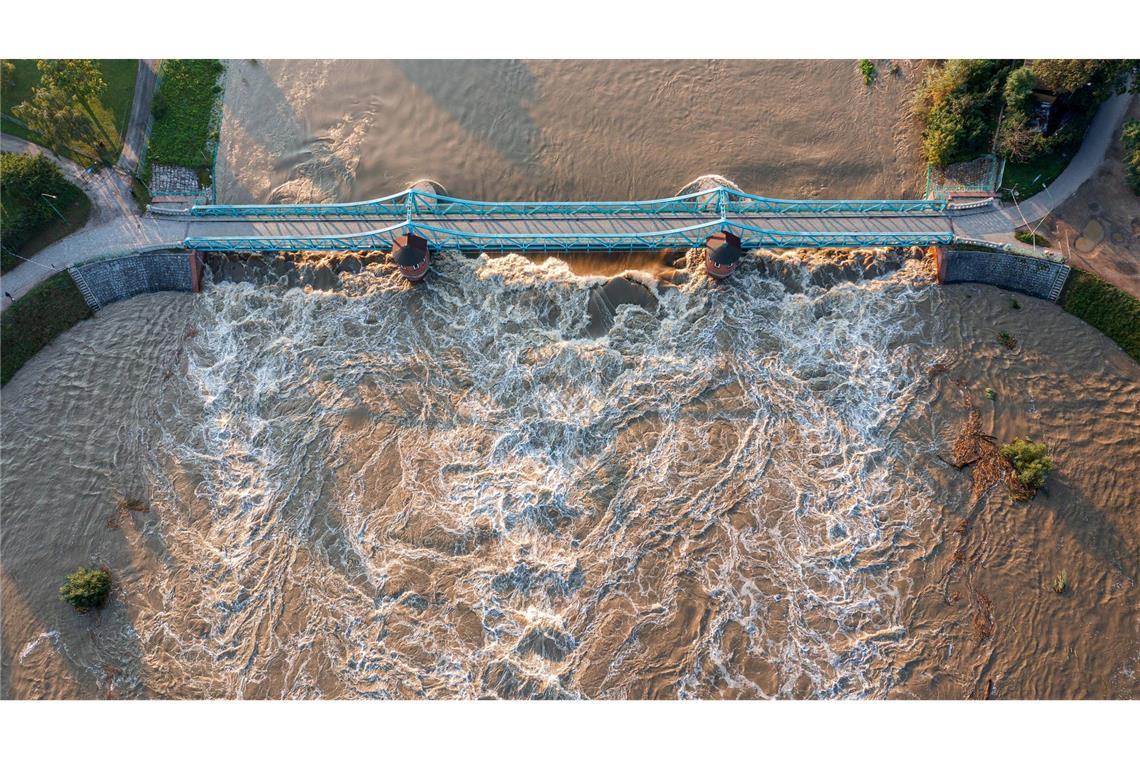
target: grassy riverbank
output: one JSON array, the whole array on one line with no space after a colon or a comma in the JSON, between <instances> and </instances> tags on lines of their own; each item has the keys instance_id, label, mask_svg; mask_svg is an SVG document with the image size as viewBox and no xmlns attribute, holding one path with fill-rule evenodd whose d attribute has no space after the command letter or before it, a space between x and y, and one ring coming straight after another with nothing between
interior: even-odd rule
<instances>
[{"instance_id":1,"label":"grassy riverbank","mask_svg":"<svg viewBox=\"0 0 1140 760\"><path fill-rule=\"evenodd\" d=\"M1092 325L1117 343L1127 354L1140 364L1140 300L1130 295L1090 273L1074 269L1066 286L1061 304L1065 310Z\"/></svg>"},{"instance_id":2,"label":"grassy riverbank","mask_svg":"<svg viewBox=\"0 0 1140 760\"><path fill-rule=\"evenodd\" d=\"M6 384L24 364L59 335L93 314L70 276L65 270L49 277L13 303L0 316L0 385Z\"/></svg>"},{"instance_id":3,"label":"grassy riverbank","mask_svg":"<svg viewBox=\"0 0 1140 760\"><path fill-rule=\"evenodd\" d=\"M92 109L100 125L113 139L112 148L116 154L121 150L122 140L130 115L138 69L138 59L96 60L106 85L97 102L92 103ZM12 113L12 109L32 97L32 89L40 84L41 75L34 59L11 60L13 65L12 76L4 80L0 95L0 131L42 145L43 141L38 134L27 129ZM63 154L67 157L83 163L71 150L64 149Z\"/></svg>"},{"instance_id":4,"label":"grassy riverbank","mask_svg":"<svg viewBox=\"0 0 1140 760\"><path fill-rule=\"evenodd\" d=\"M163 63L161 74L161 82L151 107L154 120L147 156L147 162L187 167L209 174L213 159L210 143L217 137L211 134L210 121L215 102L222 92L218 79L224 68L218 60L171 59Z\"/></svg>"}]
</instances>

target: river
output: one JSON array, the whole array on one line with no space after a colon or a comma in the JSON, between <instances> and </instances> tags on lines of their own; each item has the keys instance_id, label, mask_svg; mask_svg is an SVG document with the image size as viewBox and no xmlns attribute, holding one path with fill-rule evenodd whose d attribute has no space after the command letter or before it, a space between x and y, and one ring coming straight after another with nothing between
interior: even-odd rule
<instances>
[{"instance_id":1,"label":"river","mask_svg":"<svg viewBox=\"0 0 1140 760\"><path fill-rule=\"evenodd\" d=\"M727 283L709 281L697 260L437 256L427 282L412 287L381 260L313 255L285 268L214 256L204 294L147 294L113 305L59 337L3 389L1 690L5 698L848 698L1136 698L1139 655L1136 578L1140 541L1140 368L1105 337L1052 304L977 284L936 288L921 252L754 252ZM333 184L304 151L270 171L239 170L253 198L279 197L303 175L342 201L386 192L420 173L471 197L665 194L694 175L741 166L694 159L709 144L687 146L670 172L668 139L643 174L631 169L653 146L632 150L603 177L593 155L555 154L549 134L569 126L495 104L504 131L525 143L529 117L542 124L535 175L519 180L468 152L433 153L373 179L383 145L326 134L332 152L361 159ZM970 472L950 466L950 442L974 408L997 440L1026 436L1048 443L1057 469L1033 502L1015 504L1001 485L974 500ZM78 616L56 597L63 574L90 561L111 568L115 591L106 609ZM298 74L323 64L244 63L231 69L228 86L265 69L285 93L309 92L305 113L338 111L337 91ZM845 185L825 165L829 186L906 190L867 166ZM767 181L744 189L795 195L795 172L757 170ZM579 65L542 64L540 81L578 80ZM471 75L525 90L532 86L488 64ZM458 86L455 101L481 113L483 89ZM290 141L270 122L259 141L281 147ZM423 144L456 147L429 123ZM339 70L400 70L399 65L342 63ZM787 167L800 160L790 141L773 161ZM676 63L680 72L740 65ZM998 345L999 330L1018 339L1014 351ZM1051 581L1063 571L1069 589L1057 595ZM568 95L567 116L584 108Z\"/></svg>"}]
</instances>

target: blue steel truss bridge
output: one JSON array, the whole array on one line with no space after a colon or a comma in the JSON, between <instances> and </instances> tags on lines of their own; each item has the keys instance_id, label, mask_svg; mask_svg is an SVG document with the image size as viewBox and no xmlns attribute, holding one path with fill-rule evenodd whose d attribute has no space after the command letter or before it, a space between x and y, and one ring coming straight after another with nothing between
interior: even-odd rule
<instances>
[{"instance_id":1,"label":"blue steel truss bridge","mask_svg":"<svg viewBox=\"0 0 1140 760\"><path fill-rule=\"evenodd\" d=\"M297 251L359 251L388 249L396 237L412 234L424 238L434 250L470 251L651 250L699 247L713 234L724 231L737 235L743 248L873 247L948 244L955 236L945 200L783 200L767 198L720 186L674 197L641 201L569 202L494 202L463 200L415 188L383 198L354 203L193 206L189 211L192 233L183 243L190 250L262 252Z\"/></svg>"}]
</instances>

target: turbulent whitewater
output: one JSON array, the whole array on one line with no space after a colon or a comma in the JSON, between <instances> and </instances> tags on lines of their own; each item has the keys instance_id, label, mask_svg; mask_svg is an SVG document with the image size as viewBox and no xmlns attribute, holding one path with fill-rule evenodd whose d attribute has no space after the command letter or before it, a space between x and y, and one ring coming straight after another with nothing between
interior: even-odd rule
<instances>
[{"instance_id":1,"label":"turbulent whitewater","mask_svg":"<svg viewBox=\"0 0 1140 760\"><path fill-rule=\"evenodd\" d=\"M975 524L970 551L989 551L1006 536L984 520L1037 519L1051 508L1011 506L1000 492L983 505L970 504L968 477L939 460L947 430L962 420L961 378L1007 360L991 347L985 320L1008 310L1008 295L978 286L972 303L931 287L919 261L902 257L870 267L766 254L752 257L728 284L712 283L693 265L677 287L640 275L638 303L598 304L605 277L575 274L560 260L441 257L427 286L411 287L382 262L331 270L326 258L307 263L320 287L295 287L266 273L210 284L201 296L154 295L119 304L65 336L4 390L4 687L6 696L319 697L812 697L1033 695L1057 666L1088 668L1094 694L1135 693L1134 536L1097 535L1099 586L1072 556L1066 569L1090 584L1077 614L1119 645L1090 655L1042 581L1031 589L995 580L954 554L963 516ZM1056 383L1081 384L1123 436L1104 462L1122 474L1106 507L1135 495L1136 419L1105 390L1135 394L1140 374L1123 355L1101 369ZM61 573L94 557L115 572L116 600L100 614L77 617L52 597ZM1033 301L1025 319L1053 321L1090 342L1099 336L1050 305ZM1034 665L1002 636L1027 644L1043 632L1058 629L1043 639L1068 655ZM981 593L999 630L982 637L975 631ZM1038 550L998 549L1032 563L1043 561ZM973 340L978 355L963 362L953 352ZM930 369L941 361L961 371L958 380Z\"/></svg>"}]
</instances>

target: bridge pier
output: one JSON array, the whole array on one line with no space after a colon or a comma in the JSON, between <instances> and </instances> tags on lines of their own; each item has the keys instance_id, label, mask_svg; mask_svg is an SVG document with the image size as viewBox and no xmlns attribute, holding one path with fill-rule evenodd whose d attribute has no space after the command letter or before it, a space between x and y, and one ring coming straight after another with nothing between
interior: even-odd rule
<instances>
[{"instance_id":1,"label":"bridge pier","mask_svg":"<svg viewBox=\"0 0 1140 760\"><path fill-rule=\"evenodd\" d=\"M191 292L200 294L201 290L202 275L204 262L204 253L192 249L189 253L189 259L191 286Z\"/></svg>"},{"instance_id":2,"label":"bridge pier","mask_svg":"<svg viewBox=\"0 0 1140 760\"><path fill-rule=\"evenodd\" d=\"M716 233L707 239L705 249L705 264L707 273L717 279L724 279L734 272L743 253L740 238L726 230Z\"/></svg>"},{"instance_id":3,"label":"bridge pier","mask_svg":"<svg viewBox=\"0 0 1140 760\"><path fill-rule=\"evenodd\" d=\"M945 284L945 247L941 246L930 246L928 250L932 256L934 262L936 274L936 280L937 284L941 285Z\"/></svg>"},{"instance_id":4,"label":"bridge pier","mask_svg":"<svg viewBox=\"0 0 1140 760\"><path fill-rule=\"evenodd\" d=\"M407 234L395 238L391 250L391 255L402 275L410 281L415 282L422 280L426 275L431 257L426 239L413 234Z\"/></svg>"}]
</instances>

